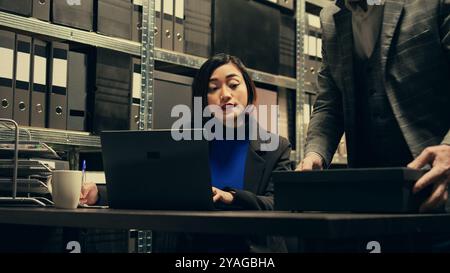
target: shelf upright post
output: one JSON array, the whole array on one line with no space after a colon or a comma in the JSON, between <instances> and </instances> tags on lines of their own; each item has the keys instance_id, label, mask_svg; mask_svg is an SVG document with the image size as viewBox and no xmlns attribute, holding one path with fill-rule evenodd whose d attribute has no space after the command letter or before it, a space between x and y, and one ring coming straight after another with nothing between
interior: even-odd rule
<instances>
[{"instance_id":1,"label":"shelf upright post","mask_svg":"<svg viewBox=\"0 0 450 273\"><path fill-rule=\"evenodd\" d=\"M304 155L304 149L306 134L306 124L304 120L303 107L305 100L304 86L305 72L304 38L305 33L305 29L306 19L305 21L306 11L305 13L306 5L305 0L296 0L296 69L296 79L297 83L296 88L296 160L298 164L303 159Z\"/></svg>"},{"instance_id":2,"label":"shelf upright post","mask_svg":"<svg viewBox=\"0 0 450 273\"><path fill-rule=\"evenodd\" d=\"M142 91L141 96L139 130L151 130L153 127L153 111L154 77L155 44L154 40L155 28L155 0L143 0L143 10L141 60ZM130 233L137 233L137 247L136 251L139 253L151 253L153 249L152 239L154 238L151 230L131 230Z\"/></svg>"},{"instance_id":3,"label":"shelf upright post","mask_svg":"<svg viewBox=\"0 0 450 273\"><path fill-rule=\"evenodd\" d=\"M139 130L148 130L153 128L153 99L154 65L155 51L154 47L155 9L155 0L143 0L143 20L141 56L142 66L141 72L142 76L142 87L140 112Z\"/></svg>"}]
</instances>

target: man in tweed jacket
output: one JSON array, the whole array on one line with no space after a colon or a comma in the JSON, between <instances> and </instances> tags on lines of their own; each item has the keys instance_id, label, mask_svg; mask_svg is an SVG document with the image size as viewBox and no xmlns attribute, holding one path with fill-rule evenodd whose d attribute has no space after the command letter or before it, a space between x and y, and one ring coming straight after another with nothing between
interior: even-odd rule
<instances>
[{"instance_id":1,"label":"man in tweed jacket","mask_svg":"<svg viewBox=\"0 0 450 273\"><path fill-rule=\"evenodd\" d=\"M298 167L298 170L320 169L329 165L341 136L345 131L348 154L349 167L375 167L406 166L419 169L428 165L432 169L418 181L413 190L417 192L428 186L433 187L432 195L421 205L421 211L433 210L442 206L448 198L447 185L450 179L450 0L392 0L378 1L356 0L339 0L322 10L321 19L323 34L323 65L318 74L319 91L308 130L305 157ZM375 6L367 5L374 2L381 4Z\"/></svg>"}]
</instances>

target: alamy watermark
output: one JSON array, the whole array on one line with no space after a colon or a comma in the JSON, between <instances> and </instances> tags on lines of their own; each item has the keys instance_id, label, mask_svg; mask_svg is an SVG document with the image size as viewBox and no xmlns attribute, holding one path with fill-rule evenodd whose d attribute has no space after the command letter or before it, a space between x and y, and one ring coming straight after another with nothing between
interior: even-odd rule
<instances>
[{"instance_id":1,"label":"alamy watermark","mask_svg":"<svg viewBox=\"0 0 450 273\"><path fill-rule=\"evenodd\" d=\"M69 242L68 242L66 246L66 250L71 251L68 253L81 253L81 244L77 241L71 241Z\"/></svg>"},{"instance_id":2,"label":"alamy watermark","mask_svg":"<svg viewBox=\"0 0 450 273\"><path fill-rule=\"evenodd\" d=\"M367 4L370 5L382 5L384 1L382 0L367 0Z\"/></svg>"},{"instance_id":3,"label":"alamy watermark","mask_svg":"<svg viewBox=\"0 0 450 273\"><path fill-rule=\"evenodd\" d=\"M368 242L366 246L366 250L371 251L368 253L381 253L381 244L377 241L371 241L369 242Z\"/></svg>"},{"instance_id":4,"label":"alamy watermark","mask_svg":"<svg viewBox=\"0 0 450 273\"><path fill-rule=\"evenodd\" d=\"M66 0L66 3L70 6L81 6L81 0Z\"/></svg>"},{"instance_id":5,"label":"alamy watermark","mask_svg":"<svg viewBox=\"0 0 450 273\"><path fill-rule=\"evenodd\" d=\"M171 117L179 119L172 124L172 138L177 141L186 140L246 140L261 140L261 145L260 149L263 151L273 151L277 149L279 145L278 128L278 119L279 105L270 105L270 112L267 105L259 105L258 107L251 105L244 107L238 105L224 109L218 105L210 105L202 109L202 97L194 97L193 114L188 105L177 105L172 108ZM200 128L204 130L187 130L185 129ZM204 118L208 118L207 122L203 123Z\"/></svg>"}]
</instances>

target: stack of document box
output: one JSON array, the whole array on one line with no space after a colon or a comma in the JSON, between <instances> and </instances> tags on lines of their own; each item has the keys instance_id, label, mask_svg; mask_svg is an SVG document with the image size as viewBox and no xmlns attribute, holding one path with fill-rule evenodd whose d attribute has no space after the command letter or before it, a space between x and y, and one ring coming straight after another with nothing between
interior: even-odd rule
<instances>
[{"instance_id":1,"label":"stack of document box","mask_svg":"<svg viewBox=\"0 0 450 273\"><path fill-rule=\"evenodd\" d=\"M37 142L27 141L19 145L18 175L17 186L17 197L50 197L47 185L52 170L59 169L69 169L68 162L61 160L57 154L46 145ZM13 189L13 181L12 181L14 166L14 144L0 144L0 196L5 197L10 197Z\"/></svg>"}]
</instances>

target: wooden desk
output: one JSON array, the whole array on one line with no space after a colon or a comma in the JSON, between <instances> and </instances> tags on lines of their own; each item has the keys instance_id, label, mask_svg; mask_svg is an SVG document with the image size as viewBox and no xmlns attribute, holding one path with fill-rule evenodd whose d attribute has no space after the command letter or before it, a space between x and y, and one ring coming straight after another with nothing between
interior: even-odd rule
<instances>
[{"instance_id":1,"label":"wooden desk","mask_svg":"<svg viewBox=\"0 0 450 273\"><path fill-rule=\"evenodd\" d=\"M104 229L125 230L132 229L149 230L173 233L235 234L248 235L281 235L286 237L295 238L294 245L300 246L299 251L314 252L330 252L355 251L368 252L365 245L370 241L375 240L381 242L383 248L392 251L429 251L434 243L429 239L436 235L446 235L450 238L450 214L361 214L301 213L262 211L214 211L206 212L184 211L154 211L132 210L98 209L87 208L72 210L49 208L0 208L0 226L5 225L60 227L74 229Z\"/></svg>"},{"instance_id":2,"label":"wooden desk","mask_svg":"<svg viewBox=\"0 0 450 273\"><path fill-rule=\"evenodd\" d=\"M318 213L301 213L258 211L219 211L203 212L181 211L149 211L102 209L92 209L88 208L69 210L50 208L8 208L2 207L0 211L0 224L34 225L45 226L83 228L130 229L139 229L172 232L189 232L227 234L256 234L298 236L306 238L340 239L347 238L379 236L390 236L404 234L425 234L450 233L450 214L340 214Z\"/></svg>"}]
</instances>

